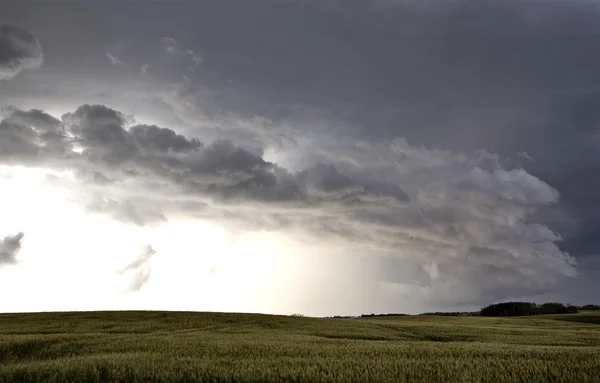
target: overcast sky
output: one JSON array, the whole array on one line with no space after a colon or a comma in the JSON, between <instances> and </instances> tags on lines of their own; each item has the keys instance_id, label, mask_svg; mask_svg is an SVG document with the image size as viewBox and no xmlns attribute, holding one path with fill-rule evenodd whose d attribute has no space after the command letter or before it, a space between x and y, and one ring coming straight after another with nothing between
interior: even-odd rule
<instances>
[{"instance_id":1,"label":"overcast sky","mask_svg":"<svg viewBox=\"0 0 600 383\"><path fill-rule=\"evenodd\" d=\"M600 2L593 0L416 0L22 1L3 0L0 4L0 210L0 311L143 309L256 312L315 315L471 310L502 300L559 301L576 304L600 303Z\"/></svg>"}]
</instances>

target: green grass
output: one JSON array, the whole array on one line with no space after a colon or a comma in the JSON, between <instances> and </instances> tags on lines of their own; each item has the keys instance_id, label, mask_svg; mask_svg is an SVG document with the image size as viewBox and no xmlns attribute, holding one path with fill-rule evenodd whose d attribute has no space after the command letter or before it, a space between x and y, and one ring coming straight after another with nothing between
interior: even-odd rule
<instances>
[{"instance_id":1,"label":"green grass","mask_svg":"<svg viewBox=\"0 0 600 383\"><path fill-rule=\"evenodd\" d=\"M600 313L589 313L513 318L447 317L406 316L350 319L323 319L264 315L174 312L96 312L78 313L0 314L0 382L191 382L195 381L242 382L285 381L394 382L600 382Z\"/></svg>"}]
</instances>

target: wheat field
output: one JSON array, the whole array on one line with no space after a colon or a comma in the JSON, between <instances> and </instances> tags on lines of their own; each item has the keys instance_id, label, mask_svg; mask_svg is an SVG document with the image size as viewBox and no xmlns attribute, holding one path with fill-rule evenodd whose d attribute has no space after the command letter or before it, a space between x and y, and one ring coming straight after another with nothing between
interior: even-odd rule
<instances>
[{"instance_id":1,"label":"wheat field","mask_svg":"<svg viewBox=\"0 0 600 383\"><path fill-rule=\"evenodd\" d=\"M0 314L0 382L286 382L600 382L600 312L584 312L577 314L508 318L410 316L338 319L242 314L177 312L89 312L77 313Z\"/></svg>"}]
</instances>

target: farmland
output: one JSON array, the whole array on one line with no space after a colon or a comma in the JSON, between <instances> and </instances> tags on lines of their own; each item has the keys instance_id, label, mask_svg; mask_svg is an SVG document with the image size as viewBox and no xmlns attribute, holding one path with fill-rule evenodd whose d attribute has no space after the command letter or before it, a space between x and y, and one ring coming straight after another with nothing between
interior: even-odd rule
<instances>
[{"instance_id":1,"label":"farmland","mask_svg":"<svg viewBox=\"0 0 600 383\"><path fill-rule=\"evenodd\" d=\"M282 381L473 382L600 382L600 311L575 314L504 318L409 316L337 319L249 314L174 312L133 312L115 312L0 314L0 382L178 382L201 381L240 382Z\"/></svg>"}]
</instances>

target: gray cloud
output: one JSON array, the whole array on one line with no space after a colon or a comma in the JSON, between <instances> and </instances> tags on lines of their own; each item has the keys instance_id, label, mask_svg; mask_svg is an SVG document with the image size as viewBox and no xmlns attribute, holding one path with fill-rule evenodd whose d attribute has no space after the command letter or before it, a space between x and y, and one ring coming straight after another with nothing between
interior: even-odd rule
<instances>
[{"instance_id":1,"label":"gray cloud","mask_svg":"<svg viewBox=\"0 0 600 383\"><path fill-rule=\"evenodd\" d=\"M296 177L303 186L317 195L321 195L325 200L342 200L345 204L358 203L368 201L375 202L376 199L382 199L391 198L393 203L409 202L408 196L397 184L384 182L372 177L361 175L354 179L345 174L341 174L335 166L331 164L320 163L301 172Z\"/></svg>"},{"instance_id":2,"label":"gray cloud","mask_svg":"<svg viewBox=\"0 0 600 383\"><path fill-rule=\"evenodd\" d=\"M84 204L90 212L97 213L107 214L120 221L131 223L140 226L144 226L151 225L167 221L166 217L160 210L155 208L142 197L127 199L121 197L116 199L108 198L105 195L94 193L83 198Z\"/></svg>"},{"instance_id":3,"label":"gray cloud","mask_svg":"<svg viewBox=\"0 0 600 383\"><path fill-rule=\"evenodd\" d=\"M139 175L149 172L155 176L160 176L187 189L225 195L229 198L252 188L274 189L278 187L276 176L272 173L276 166L245 150L234 146L231 142L222 140L205 145L195 138L186 138L169 129L137 124L127 129L124 114L101 105L83 105L74 112L66 114L63 118L68 129L74 136L74 141L82 147L82 154L78 159L84 166L89 164L102 167L120 165L119 170ZM100 171L112 171L106 168Z\"/></svg>"},{"instance_id":4,"label":"gray cloud","mask_svg":"<svg viewBox=\"0 0 600 383\"><path fill-rule=\"evenodd\" d=\"M42 164L48 162L55 162L67 157L71 152L71 146L72 140L67 135L58 119L38 109L24 111L14 108L3 108L7 116L0 120L0 157L4 162L11 163Z\"/></svg>"},{"instance_id":5,"label":"gray cloud","mask_svg":"<svg viewBox=\"0 0 600 383\"><path fill-rule=\"evenodd\" d=\"M151 269L148 263L150 259L156 252L152 246L148 245L143 250L140 255L129 264L121 270L120 269L119 274L123 274L127 273L132 274L128 289L132 292L138 291L147 283L151 276Z\"/></svg>"},{"instance_id":6,"label":"gray cloud","mask_svg":"<svg viewBox=\"0 0 600 383\"><path fill-rule=\"evenodd\" d=\"M26 126L30 126L36 129L46 132L52 132L61 131L62 129L61 121L39 109L34 109L27 111L20 110L13 107L8 107L4 109L4 113L8 115L8 119L14 123Z\"/></svg>"},{"instance_id":7,"label":"gray cloud","mask_svg":"<svg viewBox=\"0 0 600 383\"><path fill-rule=\"evenodd\" d=\"M20 125L3 119L0 123L0 143L1 155L6 161L15 158L19 158L28 159L37 156L39 149L35 142L37 138L37 134L32 128Z\"/></svg>"},{"instance_id":8,"label":"gray cloud","mask_svg":"<svg viewBox=\"0 0 600 383\"><path fill-rule=\"evenodd\" d=\"M181 135L175 133L173 130L165 128L160 128L154 125L137 125L130 128L129 131L139 145L148 149L153 149L165 152L171 151L174 152L183 152L197 149L202 147L202 143L196 138L189 139Z\"/></svg>"},{"instance_id":9,"label":"gray cloud","mask_svg":"<svg viewBox=\"0 0 600 383\"><path fill-rule=\"evenodd\" d=\"M24 70L31 69L36 69L42 66L43 60L42 48L38 40L28 32L13 25L1 24L0 27L0 81L11 79Z\"/></svg>"},{"instance_id":10,"label":"gray cloud","mask_svg":"<svg viewBox=\"0 0 600 383\"><path fill-rule=\"evenodd\" d=\"M16 258L21 248L21 245L24 235L22 232L15 235L10 236L6 236L0 243L0 266L13 264L17 262Z\"/></svg>"}]
</instances>

